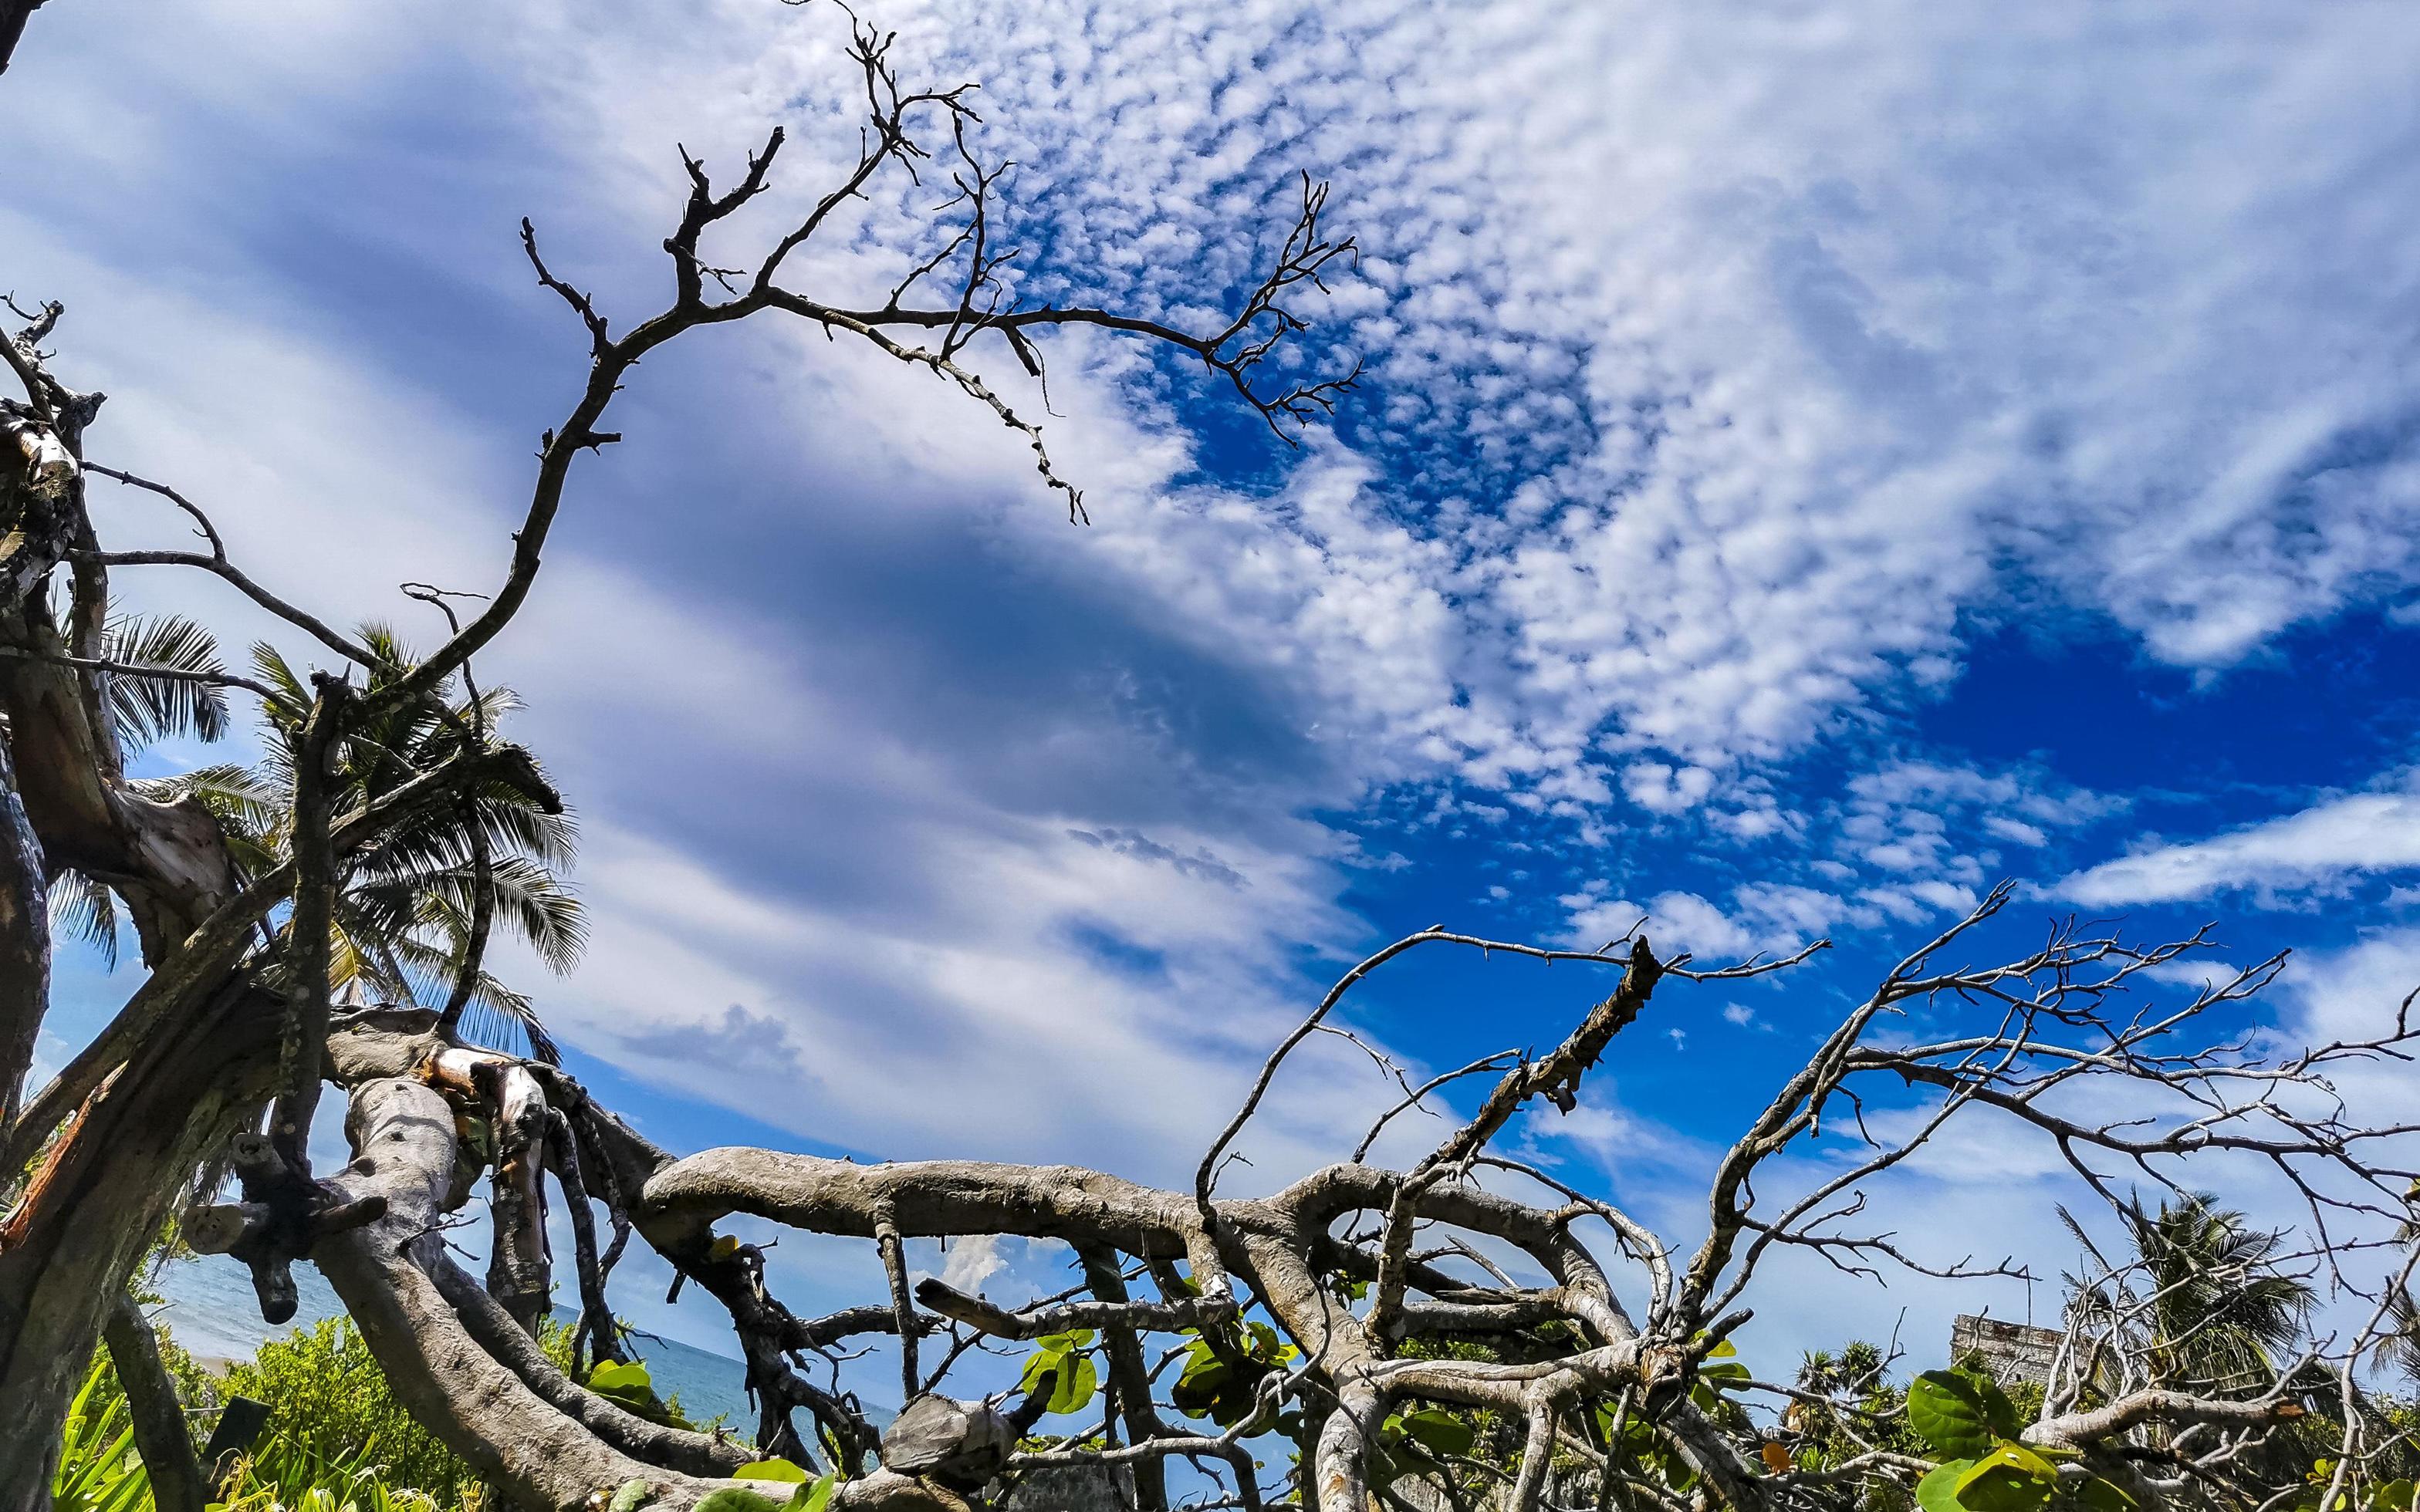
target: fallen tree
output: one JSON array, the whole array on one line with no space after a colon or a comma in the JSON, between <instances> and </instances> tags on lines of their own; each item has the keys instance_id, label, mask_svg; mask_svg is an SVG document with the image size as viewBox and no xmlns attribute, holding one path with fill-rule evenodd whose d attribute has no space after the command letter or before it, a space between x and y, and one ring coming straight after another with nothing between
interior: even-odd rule
<instances>
[{"instance_id":1,"label":"fallen tree","mask_svg":"<svg viewBox=\"0 0 2420 1512\"><path fill-rule=\"evenodd\" d=\"M2228 1154L2267 1163L2312 1203L2312 1218L2396 1215L2412 1175L2378 1155L2410 1128L2360 1126L2305 1098L2337 1064L2408 1052L2409 1028L2266 1063L2193 1032L2247 1005L2277 970L2273 958L2157 1011L2114 1012L2144 976L2206 943L2199 937L2146 948L2063 928L2020 958L1980 966L1938 964L2008 903L2006 887L1899 965L1828 1036L1716 1165L1702 1241L1683 1251L1627 1213L1490 1148L1534 1103L1571 1108L1584 1080L1663 988L1785 970L1807 957L1706 971L1633 937L1601 952L1553 951L1425 930L1350 972L1275 1055L1185 1192L1150 1189L1098 1171L956 1161L866 1165L745 1148L675 1157L636 1135L558 1069L456 1041L429 1009L377 1008L339 1018L327 1043L332 1078L350 1095L354 1164L327 1180L328 1204L380 1207L370 1225L254 1252L265 1269L308 1255L324 1268L416 1414L525 1504L564 1507L644 1484L644 1504L685 1508L721 1489L737 1450L618 1413L555 1371L488 1292L447 1260L437 1236L458 1190L456 1128L520 1104L597 1182L561 1188L566 1202L591 1201L728 1307L760 1412L754 1450L830 1473L832 1504L972 1505L1035 1473L1081 1466L1128 1472L1127 1495L1155 1511L1172 1502L1163 1469L1173 1458L1217 1487L1190 1504L1533 1506L1604 1499L1639 1507L1841 1507L1945 1473L1968 1484L1942 1507L2264 1505L2281 1489L2256 1472L2278 1434L2330 1420L2347 1506L2396 1504L2353 1376L2390 1334L2384 1304L2356 1339L2223 1382L2144 1370L2160 1350L2137 1326L2148 1301L2100 1275L2037 1410L2023 1418L1991 1385L1926 1376L1902 1409L1926 1435L1942 1412L1971 1412L1931 1444L1833 1454L1810 1464L1737 1410L1732 1393L1830 1400L1749 1377L1727 1358L1762 1263L1779 1249L1809 1250L1851 1270L1894 1265L1942 1275L2005 1273L2005 1265L1930 1264L1888 1235L1850 1227L1869 1187L1958 1120L1996 1114L2059 1149L2091 1186ZM1422 1159L1396 1170L1348 1159L1256 1199L1218 1196L1220 1165L1285 1060L1370 970L1418 948L1469 948L1590 962L1620 973L1609 993L1547 1054L1493 1057L1408 1090L1389 1120L1459 1075L1496 1075L1475 1111ZM872 1243L890 1275L889 1296L827 1318L799 1318L768 1289L763 1250L716 1232L735 1213ZM1070 1292L1011 1309L908 1271L908 1242L985 1235L1058 1241L1076 1255L1084 1280ZM1924 1111L1760 1211L1755 1179L1832 1118L1858 1121L1873 1088L1937 1088ZM816 1386L805 1367L854 1335L896 1339L906 1412L880 1437L856 1397ZM945 1388L970 1347L1034 1345L1024 1398L956 1399ZM1983 1019L1921 1042L1883 1042L1873 1028L1917 1007ZM194 1221L204 1243L258 1232L271 1215L257 1203L219 1208ZM1100 1381L1101 1424L1070 1441L1032 1438L1038 1419L1088 1402ZM1151 1365L1155 1341L1180 1343L1187 1366L1171 1382ZM604 1290L583 1245L580 1294ZM1292 1447L1292 1469L1270 1474L1270 1443Z\"/></svg>"},{"instance_id":2,"label":"fallen tree","mask_svg":"<svg viewBox=\"0 0 2420 1512\"><path fill-rule=\"evenodd\" d=\"M1357 965L1278 1048L1184 1190L1149 1189L1107 1173L956 1161L866 1165L750 1149L676 1156L644 1140L562 1070L531 1020L522 1055L473 1041L473 1006L514 1007L484 972L489 937L528 887L560 800L530 754L504 740L472 664L521 608L580 458L616 441L604 417L643 358L697 329L785 314L936 375L1032 444L1043 480L1082 514L1031 424L977 373L979 349L1041 371L1040 335L1068 324L1123 332L1195 359L1274 426L1322 415L1352 378L1268 385L1266 359L1302 322L1288 304L1352 247L1322 231L1325 189L1306 182L1292 230L1227 323L1197 332L1095 307L1016 301L992 218L998 173L970 149L964 92L903 88L876 32L853 34L869 115L860 161L746 270L717 267L705 239L771 186L780 131L724 186L684 154L691 190L669 238L673 301L624 332L522 233L530 269L586 332L590 367L572 409L542 440L535 482L504 579L464 621L456 595L414 586L449 632L425 659L383 635L345 631L248 575L185 492L84 458L101 396L67 388L43 347L63 312L47 304L4 347L25 397L0 400L0 705L8 729L0 780L0 1171L19 1172L0 1243L0 1512L43 1508L61 1415L105 1326L122 1372L144 1369L123 1295L130 1269L176 1212L195 1246L242 1257L271 1319L292 1315L294 1263L322 1268L414 1416L528 1508L741 1508L785 1492L736 1475L760 1456L820 1473L827 1505L964 1509L1047 1472L1102 1470L1146 1512L1191 1496L1196 1506L1450 1507L1844 1508L1887 1490L1938 1512L2199 1504L2275 1507L2299 1491L2257 1466L2281 1429L2334 1410L2339 1431L2320 1508L2394 1506L2356 1381L2395 1326L2398 1273L2359 1335L2246 1384L2183 1381L2126 1366L2148 1349L2127 1305L2077 1312L2069 1361L2030 1418L1972 1383L1926 1388L1944 1437L1804 1462L1726 1393L1805 1390L1746 1378L1725 1357L1776 1253L1965 1275L1854 1225L1869 1191L1953 1121L1990 1116L2053 1148L2113 1203L2126 1176L2164 1185L2194 1162L2257 1161L2304 1196L2314 1224L2403 1219L2402 1127L2364 1124L2328 1095L2334 1067L2409 1052L2410 1028L2263 1060L2241 1038L2273 960L2156 1011L2131 1006L2202 937L2143 947L2071 926L1997 964L1943 965L2008 904L2006 887L1900 964L1837 1023L1717 1164L1694 1246L1497 1150L1500 1134L1540 1103L1560 1109L1663 990L1788 969L1807 956L1709 970L1632 934L1598 951L1559 951L1423 930ZM1256 1198L1217 1191L1233 1147L1288 1059L1370 973L1412 950L1475 948L1602 967L1613 985L1547 1054L1495 1056L1415 1086L1351 1156ZM543 1219L551 1203L570 1217L582 1356L620 1357L609 1282L633 1238L729 1311L758 1413L751 1446L630 1412L558 1370L530 1337L553 1288ZM827 301L789 286L784 268L881 174L929 161L917 123L948 133L958 197L883 301ZM161 566L209 573L312 644L336 671L229 673L202 636L122 634L109 607L112 572ZM21 1094L49 996L52 898L125 917L147 972L121 1012L36 1096ZM142 783L124 775L130 727L215 718L230 692L261 701L278 779ZM717 1228L737 1214L874 1245L886 1292L832 1316L800 1317L768 1288L764 1251ZM910 1273L910 1242L988 1234L1068 1245L1081 1285L1013 1309ZM195 521L199 550L107 550L86 507L94 479L150 491ZM1367 1161L1391 1119L1483 1075L1489 1090L1430 1152L1394 1169ZM903 1410L885 1433L825 1363L850 1339L890 1338ZM1777 1175L1831 1121L1860 1127L1869 1088L1895 1090L1903 1115L1842 1159ZM954 1372L984 1346L1031 1345L1029 1389L999 1398L954 1396ZM486 1277L463 1273L439 1236L485 1178L496 1233ZM315 1172L307 1134L325 1086L347 1098L350 1164ZM346 1004L341 988L433 977L432 1002ZM1098 1397L1098 1427L1047 1440L1033 1429ZM1921 1007L1935 1037L1877 1033Z\"/></svg>"}]
</instances>

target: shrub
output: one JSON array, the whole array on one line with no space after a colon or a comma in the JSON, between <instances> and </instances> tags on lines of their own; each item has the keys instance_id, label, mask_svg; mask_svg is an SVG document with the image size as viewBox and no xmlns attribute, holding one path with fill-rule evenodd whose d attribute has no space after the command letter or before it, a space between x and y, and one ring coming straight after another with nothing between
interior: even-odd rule
<instances>
[{"instance_id":1,"label":"shrub","mask_svg":"<svg viewBox=\"0 0 2420 1512\"><path fill-rule=\"evenodd\" d=\"M256 1454L257 1484L274 1488L281 1502L297 1501L330 1475L371 1473L388 1489L415 1490L450 1504L475 1490L479 1481L473 1469L410 1417L349 1318L335 1318L259 1346L253 1363L235 1365L225 1381L224 1391L263 1401L271 1408L269 1428Z\"/></svg>"}]
</instances>

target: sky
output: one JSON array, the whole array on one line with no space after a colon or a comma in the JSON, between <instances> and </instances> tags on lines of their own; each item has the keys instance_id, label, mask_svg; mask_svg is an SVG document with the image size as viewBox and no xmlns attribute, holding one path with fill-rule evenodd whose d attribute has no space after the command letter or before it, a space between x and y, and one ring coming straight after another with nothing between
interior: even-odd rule
<instances>
[{"instance_id":1,"label":"sky","mask_svg":"<svg viewBox=\"0 0 2420 1512\"><path fill-rule=\"evenodd\" d=\"M1364 368L1335 421L1282 445L1194 369L1098 334L1054 339L1047 405L1001 351L979 359L1087 495L1088 526L1042 489L1023 442L931 376L767 318L651 356L614 410L625 441L579 468L530 607L479 667L528 701L513 731L543 755L581 814L591 949L566 980L519 966L580 1073L670 1149L747 1141L874 1159L955 1154L1081 1164L1180 1183L1272 1044L1351 961L1424 925L1585 949L1631 928L1710 962L1833 939L1809 967L1749 984L1670 987L1594 1074L1575 1113L1527 1119L1515 1147L1690 1241L1711 1160L1886 965L2010 878L2018 900L1977 951L2016 954L2070 913L2158 939L2212 923L2226 966L2295 951L2254 1027L2283 1044L2381 1024L2420 978L2420 15L2401 4L1874 5L869 0L909 83L980 82L978 149L1018 165L1002 185L1020 291L1211 325L1284 234L1303 171L1361 249L1293 347L1306 375ZM624 329L665 301L684 145L721 176L782 124L777 186L718 249L742 261L854 159L856 97L834 5L363 7L78 0L43 8L0 88L0 285L65 302L57 370L111 394L90 453L192 493L252 572L336 619L380 617L436 640L397 582L492 585L527 498L535 440L578 392L585 337L521 261L519 220ZM1779 1269L1750 1354L1888 1333L1936 1360L1953 1311L2055 1314L2071 1185L2049 1151L1980 1122L1876 1196L1929 1257L2017 1255L2041 1281L1875 1287L1811 1266ZM1557 1040L1608 985L1605 971L1427 953L1400 960L1347 1000L1350 1024L1419 1072ZM1261 1186L1349 1150L1389 1087L1351 1047L1325 1041L1294 1065L1244 1146ZM944 192L891 182L799 261L799 286L844 296L894 282ZM775 1260L796 1306L862 1300L871 1256L793 1239ZM233 645L270 630L213 584L125 572L128 606L200 613ZM925 1261L1009 1298L1060 1285L1051 1254L970 1244ZM64 966L55 1060L123 994L88 961ZM114 545L178 538L157 501L96 485L97 525ZM633 1316L704 1339L636 1271ZM2383 1108L2410 1096L2409 1071L2382 1066L2353 1089Z\"/></svg>"}]
</instances>

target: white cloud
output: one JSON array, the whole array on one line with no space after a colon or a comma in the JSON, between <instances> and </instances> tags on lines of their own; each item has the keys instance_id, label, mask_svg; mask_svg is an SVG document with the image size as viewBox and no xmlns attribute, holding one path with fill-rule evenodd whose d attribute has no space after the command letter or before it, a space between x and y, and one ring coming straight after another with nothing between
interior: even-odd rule
<instances>
[{"instance_id":1,"label":"white cloud","mask_svg":"<svg viewBox=\"0 0 2420 1512\"><path fill-rule=\"evenodd\" d=\"M1051 429L1097 486L1099 528L1075 546L1198 636L1298 676L1370 776L1438 775L1525 791L1547 812L1602 806L1617 789L1652 812L1678 811L1746 763L1786 758L1878 701L1922 695L1957 674L1960 608L2001 601L2000 560L2135 630L2156 656L2224 666L2287 625L2411 585L2414 463L2359 442L2420 403L2397 340L2402 285L2329 270L2393 266L2411 227L2393 213L2349 219L2312 206L2413 204L2392 48L2350 11L2250 19L2161 5L2027 23L1906 4L1816 29L1706 8L1139 3L1112 10L1039 4L1008 15L940 0L892 8L905 69L986 81L986 140L1025 165L1020 185L1058 268L1138 308L1191 319L1250 259L1237 231L1280 224L1292 169L1336 165L1335 218L1361 237L1367 261L1323 314L1373 365L1357 454L1324 445L1274 499L1171 486L1189 452L1150 403L1125 423L1087 396ZM511 48L546 62L556 131L616 168L615 193L675 192L668 139L739 144L774 115L791 116L798 170L847 134L830 28L810 16L724 7L715 25L604 32L568 9L506 26ZM1393 458L1406 447L1427 484L1407 500ZM2006 815L1999 838L2026 845L2038 821Z\"/></svg>"},{"instance_id":2,"label":"white cloud","mask_svg":"<svg viewBox=\"0 0 2420 1512\"><path fill-rule=\"evenodd\" d=\"M2336 887L2350 879L2420 867L2420 795L2373 792L2336 797L2298 812L2195 841L2159 845L2072 874L2057 884L2058 894L2089 906L2176 902L2205 897L2225 889L2244 887L2266 899L2288 892Z\"/></svg>"},{"instance_id":3,"label":"white cloud","mask_svg":"<svg viewBox=\"0 0 2420 1512\"><path fill-rule=\"evenodd\" d=\"M1006 1258L1000 1254L1001 1237L996 1235L978 1235L961 1238L948 1246L947 1262L939 1277L945 1284L966 1292L980 1295L985 1283L1008 1266Z\"/></svg>"},{"instance_id":4,"label":"white cloud","mask_svg":"<svg viewBox=\"0 0 2420 1512\"><path fill-rule=\"evenodd\" d=\"M1352 442L1320 437L1256 487L1203 482L1167 378L1114 342L1061 343L1050 440L1094 499L1093 530L1062 527L1011 440L914 375L799 333L753 332L642 374L628 454L585 470L530 617L494 661L536 700L527 726L589 810L597 954L549 1003L577 1041L655 1081L861 1149L1079 1158L1164 1176L1232 1104L1238 1077L1286 1015L1303 948L1349 939L1339 837L1296 816L1395 782L1461 784L1504 823L1543 812L1603 840L1611 810L1817 856L1752 884L1606 885L1567 895L1572 938L1594 946L1645 916L1657 945L1725 959L1847 928L1911 927L1971 904L1993 841L2039 850L2113 809L2032 774L1897 761L1814 793L1785 781L1789 760L1842 734L1850 750L1958 672L1963 610L2026 600L2108 613L2158 658L2224 667L2292 623L2411 593L2420 485L2397 444L2420 399L2407 350L2420 154L2410 151L2407 17L2364 6L2252 12L2153 5L2037 15L1901 3L1817 21L1716 7L1180 0L1008 8L900 2L882 12L914 77L985 80L986 139L1021 162L1037 263L1078 270L1114 301L1198 322L1304 163L1337 178L1333 214L1369 251L1324 317L1373 367ZM661 296L655 239L680 193L675 140L725 166L774 119L793 126L779 198L790 206L856 146L830 14L733 2L672 18L536 6L315 23L89 3L47 10L12 76L15 279L76 302L61 344L117 393L96 444L211 493L248 560L353 603L408 575L473 584L491 575L542 411L514 357L543 331L576 369L571 332L528 289L507 231L524 208L620 312ZM2377 816L2314 813L2084 872L2106 890L2308 885L2386 855ZM1257 1181L1358 1130L1346 1061L1310 1059L1269 1111ZM402 208L352 192L399 142L444 183ZM2006 1195L1968 1181L1931 1211L1941 1227L1998 1229ZM1086 633L998 652L1024 622L1083 598ZM854 233L804 270L850 288L877 271ZM361 330L413 271L415 337ZM1670 1134L1609 1114L1593 1127L1626 1157ZM992 618L953 640L916 627L951 612Z\"/></svg>"},{"instance_id":5,"label":"white cloud","mask_svg":"<svg viewBox=\"0 0 2420 1512\"><path fill-rule=\"evenodd\" d=\"M1653 813L1693 808L1748 764L1783 760L1863 712L1955 677L1961 608L2000 602L2002 560L2138 632L2156 656L2223 666L2288 624L2410 588L2418 463L2366 444L2420 404L2400 344L2405 285L2338 270L2397 266L2416 193L2384 17L2351 7L2254 18L2161 5L2031 22L1905 4L1818 28L1713 8L1144 1L1109 9L901 2L885 13L910 75L985 82L985 142L1019 162L1037 294L1067 272L1116 301L1194 322L1250 263L1249 231L1280 225L1294 166L1334 169L1337 219L1369 255L1322 315L1372 365L1357 452L1324 443L1268 498L1179 485L1192 454L1130 356L1082 380L1098 343L1063 351L1064 464L1094 483L1100 529L1039 544L1045 508L1007 524L1008 539L1094 565L1183 635L1292 682L1365 780L1445 777L1522 792L1533 810L1583 818L1620 793ZM299 54L398 90L448 47L493 75L531 179L540 219L609 289L663 277L647 237L680 192L675 140L727 162L776 118L793 126L780 183L752 235L855 148L833 17L730 3L697 18L600 26L584 9L536 6L450 23L300 26ZM964 417L948 393L858 364L841 389L784 376L823 437L855 432L983 481L972 494L1030 493L1015 446ZM218 90L159 107L292 135L367 106L337 98ZM177 157L166 116L112 133L123 173ZM878 276L866 240L841 238L801 270L843 287ZM129 66L185 76L190 46L155 27ZM1927 848L1905 838L1876 846L1875 864L1920 871ZM880 228L925 202L904 188L866 210ZM1729 822L1770 836L1780 816L1751 805ZM1998 838L2029 846L2040 822L2009 814ZM503 246L481 277L520 278ZM70 62L78 31L44 19Z\"/></svg>"}]
</instances>

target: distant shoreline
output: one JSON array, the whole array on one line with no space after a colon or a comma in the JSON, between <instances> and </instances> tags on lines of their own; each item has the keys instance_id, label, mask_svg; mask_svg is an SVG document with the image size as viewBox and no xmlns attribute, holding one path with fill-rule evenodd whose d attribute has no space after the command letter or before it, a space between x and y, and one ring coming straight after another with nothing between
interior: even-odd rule
<instances>
[{"instance_id":1,"label":"distant shoreline","mask_svg":"<svg viewBox=\"0 0 2420 1512\"><path fill-rule=\"evenodd\" d=\"M262 1343L310 1329L324 1319L346 1316L342 1304L313 1267L295 1267L298 1310L288 1324L273 1327L261 1320L248 1272L239 1263L222 1255L170 1262L140 1284L163 1297L159 1317L174 1339L209 1374L222 1379L238 1364L250 1364ZM646 1361L660 1395L679 1397L685 1413L699 1424L721 1416L730 1427L752 1433L756 1417L747 1399L744 1365L730 1357L656 1335L638 1335L631 1343ZM571 1321L571 1311L558 1307L557 1316Z\"/></svg>"}]
</instances>

